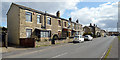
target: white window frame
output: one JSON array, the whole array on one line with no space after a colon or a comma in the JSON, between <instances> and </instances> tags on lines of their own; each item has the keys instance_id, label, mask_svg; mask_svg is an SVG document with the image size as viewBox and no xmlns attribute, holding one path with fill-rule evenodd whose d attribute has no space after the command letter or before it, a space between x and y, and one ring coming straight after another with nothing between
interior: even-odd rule
<instances>
[{"instance_id":1,"label":"white window frame","mask_svg":"<svg viewBox=\"0 0 120 60\"><path fill-rule=\"evenodd\" d=\"M40 24L41 22L41 15L37 15L37 24ZM38 20L39 18L39 22Z\"/></svg>"},{"instance_id":2,"label":"white window frame","mask_svg":"<svg viewBox=\"0 0 120 60\"><path fill-rule=\"evenodd\" d=\"M72 23L68 22L68 28L70 28L71 24Z\"/></svg>"},{"instance_id":3,"label":"white window frame","mask_svg":"<svg viewBox=\"0 0 120 60\"><path fill-rule=\"evenodd\" d=\"M51 25L51 17L47 17L47 24L50 25ZM48 20L48 18L49 18L49 19Z\"/></svg>"},{"instance_id":4,"label":"white window frame","mask_svg":"<svg viewBox=\"0 0 120 60\"><path fill-rule=\"evenodd\" d=\"M58 26L61 26L61 20L59 20L58 19ZM59 22L59 21L60 21L60 25Z\"/></svg>"},{"instance_id":5,"label":"white window frame","mask_svg":"<svg viewBox=\"0 0 120 60\"><path fill-rule=\"evenodd\" d=\"M32 29L26 29L26 34L26 38L30 38L31 37L32 33ZM30 36L28 36L29 34L27 31L27 30L31 30L30 35Z\"/></svg>"},{"instance_id":6,"label":"white window frame","mask_svg":"<svg viewBox=\"0 0 120 60\"><path fill-rule=\"evenodd\" d=\"M32 13L30 12L25 11L27 12L25 12L26 18L26 22L32 22ZM30 19L29 17L30 20L27 20L28 16L30 16Z\"/></svg>"},{"instance_id":7,"label":"white window frame","mask_svg":"<svg viewBox=\"0 0 120 60\"><path fill-rule=\"evenodd\" d=\"M74 24L73 22L72 27L74 30Z\"/></svg>"}]
</instances>

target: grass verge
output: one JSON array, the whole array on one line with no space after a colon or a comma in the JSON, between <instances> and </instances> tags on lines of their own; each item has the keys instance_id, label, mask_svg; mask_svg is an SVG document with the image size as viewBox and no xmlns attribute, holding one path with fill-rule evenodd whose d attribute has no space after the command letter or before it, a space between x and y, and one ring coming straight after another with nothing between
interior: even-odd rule
<instances>
[{"instance_id":1,"label":"grass verge","mask_svg":"<svg viewBox=\"0 0 120 60\"><path fill-rule=\"evenodd\" d=\"M39 47L48 46L52 46L50 45L37 45L36 48Z\"/></svg>"}]
</instances>

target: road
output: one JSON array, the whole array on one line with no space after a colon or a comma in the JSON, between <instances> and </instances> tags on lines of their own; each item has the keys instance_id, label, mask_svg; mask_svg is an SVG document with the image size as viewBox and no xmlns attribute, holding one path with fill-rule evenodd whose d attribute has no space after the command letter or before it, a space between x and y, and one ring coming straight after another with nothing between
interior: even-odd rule
<instances>
[{"instance_id":1,"label":"road","mask_svg":"<svg viewBox=\"0 0 120 60\"><path fill-rule=\"evenodd\" d=\"M72 43L69 43L64 45L60 45L53 47L51 47L35 51L23 53L21 53L13 55L5 56L3 54L3 58L101 58L104 54L106 50L107 50L111 43L114 39L115 38L117 37L114 36L110 36L106 37L102 37L93 39L93 41L86 41L82 43L74 43L76 44Z\"/></svg>"}]
</instances>

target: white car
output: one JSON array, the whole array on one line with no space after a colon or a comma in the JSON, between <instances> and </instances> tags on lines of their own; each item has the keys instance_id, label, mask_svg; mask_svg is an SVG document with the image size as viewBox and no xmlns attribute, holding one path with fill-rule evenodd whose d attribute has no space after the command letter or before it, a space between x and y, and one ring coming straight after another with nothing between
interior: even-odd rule
<instances>
[{"instance_id":1,"label":"white car","mask_svg":"<svg viewBox=\"0 0 120 60\"><path fill-rule=\"evenodd\" d=\"M90 35L85 35L84 38L86 40L92 41L93 39L94 38Z\"/></svg>"},{"instance_id":2,"label":"white car","mask_svg":"<svg viewBox=\"0 0 120 60\"><path fill-rule=\"evenodd\" d=\"M81 35L75 35L73 42L74 43L75 42L79 42L79 43L84 41L84 37Z\"/></svg>"}]
</instances>

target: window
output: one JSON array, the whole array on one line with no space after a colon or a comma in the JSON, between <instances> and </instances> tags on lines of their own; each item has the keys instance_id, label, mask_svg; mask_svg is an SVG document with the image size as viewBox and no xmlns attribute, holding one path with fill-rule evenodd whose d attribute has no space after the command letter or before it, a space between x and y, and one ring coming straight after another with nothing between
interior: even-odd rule
<instances>
[{"instance_id":1,"label":"window","mask_svg":"<svg viewBox=\"0 0 120 60\"><path fill-rule=\"evenodd\" d=\"M66 27L66 22L64 22L64 26Z\"/></svg>"},{"instance_id":2,"label":"window","mask_svg":"<svg viewBox=\"0 0 120 60\"><path fill-rule=\"evenodd\" d=\"M68 23L68 28L70 28L70 24L71 25L69 21Z\"/></svg>"},{"instance_id":3,"label":"window","mask_svg":"<svg viewBox=\"0 0 120 60\"><path fill-rule=\"evenodd\" d=\"M58 22L59 26L61 26L61 21L59 19Z\"/></svg>"},{"instance_id":4,"label":"window","mask_svg":"<svg viewBox=\"0 0 120 60\"><path fill-rule=\"evenodd\" d=\"M51 37L51 31L42 31L40 32L41 36L42 37Z\"/></svg>"},{"instance_id":5,"label":"window","mask_svg":"<svg viewBox=\"0 0 120 60\"><path fill-rule=\"evenodd\" d=\"M28 22L32 22L32 13L28 12L26 12L26 21Z\"/></svg>"},{"instance_id":6,"label":"window","mask_svg":"<svg viewBox=\"0 0 120 60\"><path fill-rule=\"evenodd\" d=\"M72 24L73 27L72 28L74 29L74 24Z\"/></svg>"},{"instance_id":7,"label":"window","mask_svg":"<svg viewBox=\"0 0 120 60\"><path fill-rule=\"evenodd\" d=\"M43 36L44 38L44 33L42 32L40 32L42 38Z\"/></svg>"},{"instance_id":8,"label":"window","mask_svg":"<svg viewBox=\"0 0 120 60\"><path fill-rule=\"evenodd\" d=\"M76 24L76 30L78 26Z\"/></svg>"},{"instance_id":9,"label":"window","mask_svg":"<svg viewBox=\"0 0 120 60\"><path fill-rule=\"evenodd\" d=\"M26 37L29 38L30 38L32 33L32 29L26 29Z\"/></svg>"},{"instance_id":10,"label":"window","mask_svg":"<svg viewBox=\"0 0 120 60\"><path fill-rule=\"evenodd\" d=\"M47 24L51 25L51 18L49 17L47 17Z\"/></svg>"},{"instance_id":11,"label":"window","mask_svg":"<svg viewBox=\"0 0 120 60\"><path fill-rule=\"evenodd\" d=\"M79 32L77 30L76 35L79 35Z\"/></svg>"},{"instance_id":12,"label":"window","mask_svg":"<svg viewBox=\"0 0 120 60\"><path fill-rule=\"evenodd\" d=\"M73 38L78 39L79 39L79 36L76 36Z\"/></svg>"},{"instance_id":13,"label":"window","mask_svg":"<svg viewBox=\"0 0 120 60\"><path fill-rule=\"evenodd\" d=\"M41 23L40 15L37 15L37 23Z\"/></svg>"}]
</instances>

